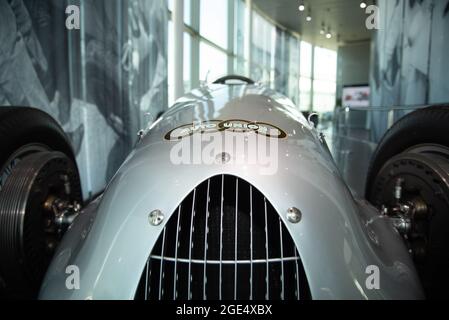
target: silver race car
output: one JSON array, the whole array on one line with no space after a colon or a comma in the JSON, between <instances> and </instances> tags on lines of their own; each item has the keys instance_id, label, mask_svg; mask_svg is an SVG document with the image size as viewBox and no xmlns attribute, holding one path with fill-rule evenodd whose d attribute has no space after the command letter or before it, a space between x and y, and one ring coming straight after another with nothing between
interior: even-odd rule
<instances>
[{"instance_id":1,"label":"silver race car","mask_svg":"<svg viewBox=\"0 0 449 320\"><path fill-rule=\"evenodd\" d=\"M425 197L421 207L415 206L412 197L405 198L409 177L395 181L390 188L383 164L377 165L379 174L373 173L373 189L381 185L387 199L391 194L395 201L383 201L382 196L370 189L376 199L376 208L365 200L354 199L338 172L323 136L285 96L243 77L228 76L194 90L180 99L149 127L139 132L139 141L101 195L83 207L77 168L64 138L52 145L41 143L32 145L20 151L20 160L13 164L0 192L0 250L2 279L15 292L39 293L40 299L221 299L225 300L380 299L422 299L424 293L414 260L414 248L410 241L417 225L415 217L425 211ZM10 157L9 164L17 158L17 154ZM396 167L389 163L391 173Z\"/></svg>"}]
</instances>

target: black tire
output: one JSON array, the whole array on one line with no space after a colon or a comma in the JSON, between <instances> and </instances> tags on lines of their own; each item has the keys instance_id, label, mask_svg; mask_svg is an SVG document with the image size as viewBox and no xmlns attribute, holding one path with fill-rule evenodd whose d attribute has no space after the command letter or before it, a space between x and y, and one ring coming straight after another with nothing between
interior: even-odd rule
<instances>
[{"instance_id":1,"label":"black tire","mask_svg":"<svg viewBox=\"0 0 449 320\"><path fill-rule=\"evenodd\" d=\"M418 110L407 115L400 120L388 130L380 142L372 157L368 172L365 193L367 200L371 196L374 180L381 169L386 162L393 157L416 145L427 143L439 144L444 146L449 147L449 105L441 105Z\"/></svg>"},{"instance_id":2,"label":"black tire","mask_svg":"<svg viewBox=\"0 0 449 320\"><path fill-rule=\"evenodd\" d=\"M35 143L45 145L51 150L63 152L73 161L75 161L75 156L70 141L62 129L52 117L39 109L27 107L0 107L0 169L14 152L24 145Z\"/></svg>"},{"instance_id":3,"label":"black tire","mask_svg":"<svg viewBox=\"0 0 449 320\"><path fill-rule=\"evenodd\" d=\"M383 205L387 208L395 206L394 189L394 184L397 179L402 178L405 185L401 192L405 199L419 198L425 205L425 214L415 221L412 233L407 235L407 243L410 248L427 297L431 299L448 298L447 287L449 280L446 276L449 266L448 254L449 240L447 230L449 223L449 190L447 183L449 155L447 151L449 147L449 105L443 105L421 109L405 116L399 121L385 134L373 155L367 177L366 192L366 199L380 209ZM440 172L441 176L434 173Z\"/></svg>"},{"instance_id":4,"label":"black tire","mask_svg":"<svg viewBox=\"0 0 449 320\"><path fill-rule=\"evenodd\" d=\"M0 107L0 196L2 192L1 186L8 178L4 179L6 170L12 171L15 168L10 165L14 159L23 159L44 149L47 151L58 151L67 156L74 165L75 175L79 179L79 173L76 167L75 155L70 142L63 130L53 118L44 112L38 109L27 107ZM14 297L18 298L29 297L28 295L22 296L19 294L11 294L11 285L4 275L0 274L0 298L5 297ZM26 152L20 152L25 146ZM16 289L12 287L12 292ZM26 148L31 145L34 147Z\"/></svg>"}]
</instances>

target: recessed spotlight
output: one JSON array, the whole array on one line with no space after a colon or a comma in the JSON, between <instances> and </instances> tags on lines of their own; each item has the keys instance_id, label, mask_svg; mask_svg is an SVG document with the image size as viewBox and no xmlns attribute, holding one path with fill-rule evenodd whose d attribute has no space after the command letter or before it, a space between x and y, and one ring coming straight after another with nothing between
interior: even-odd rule
<instances>
[{"instance_id":1,"label":"recessed spotlight","mask_svg":"<svg viewBox=\"0 0 449 320\"><path fill-rule=\"evenodd\" d=\"M300 4L298 8L299 10L300 11L304 11L305 9L305 7L302 3L301 6Z\"/></svg>"},{"instance_id":2,"label":"recessed spotlight","mask_svg":"<svg viewBox=\"0 0 449 320\"><path fill-rule=\"evenodd\" d=\"M312 21L312 18L309 14L306 18L306 22L307 20L308 22Z\"/></svg>"},{"instance_id":3,"label":"recessed spotlight","mask_svg":"<svg viewBox=\"0 0 449 320\"><path fill-rule=\"evenodd\" d=\"M364 9L368 6L367 5L363 0L360 4L360 8Z\"/></svg>"},{"instance_id":4,"label":"recessed spotlight","mask_svg":"<svg viewBox=\"0 0 449 320\"><path fill-rule=\"evenodd\" d=\"M328 39L332 38L332 35L330 25L327 30L326 37Z\"/></svg>"}]
</instances>

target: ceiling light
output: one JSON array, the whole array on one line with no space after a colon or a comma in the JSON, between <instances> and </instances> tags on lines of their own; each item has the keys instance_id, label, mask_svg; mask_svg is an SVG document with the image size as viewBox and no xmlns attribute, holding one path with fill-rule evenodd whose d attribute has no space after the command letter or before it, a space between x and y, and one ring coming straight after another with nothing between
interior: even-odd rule
<instances>
[{"instance_id":1,"label":"ceiling light","mask_svg":"<svg viewBox=\"0 0 449 320\"><path fill-rule=\"evenodd\" d=\"M305 9L305 8L304 4L300 4L298 8L300 12L301 11L304 11Z\"/></svg>"},{"instance_id":2,"label":"ceiling light","mask_svg":"<svg viewBox=\"0 0 449 320\"><path fill-rule=\"evenodd\" d=\"M312 16L310 7L309 6L308 13L306 19L307 23L308 22L312 21Z\"/></svg>"},{"instance_id":3,"label":"ceiling light","mask_svg":"<svg viewBox=\"0 0 449 320\"><path fill-rule=\"evenodd\" d=\"M326 33L325 30L325 26L324 22L321 24L320 35L324 35Z\"/></svg>"},{"instance_id":4,"label":"ceiling light","mask_svg":"<svg viewBox=\"0 0 449 320\"><path fill-rule=\"evenodd\" d=\"M363 0L360 4L360 8L364 9L368 6L367 5Z\"/></svg>"},{"instance_id":5,"label":"ceiling light","mask_svg":"<svg viewBox=\"0 0 449 320\"><path fill-rule=\"evenodd\" d=\"M326 38L328 39L332 38L332 35L330 27L329 26L326 34Z\"/></svg>"}]
</instances>

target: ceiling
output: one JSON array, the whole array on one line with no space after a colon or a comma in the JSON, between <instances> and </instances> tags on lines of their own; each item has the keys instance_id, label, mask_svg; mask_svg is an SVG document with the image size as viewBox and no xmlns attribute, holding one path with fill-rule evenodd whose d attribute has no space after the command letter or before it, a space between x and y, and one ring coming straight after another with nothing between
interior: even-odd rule
<instances>
[{"instance_id":1,"label":"ceiling","mask_svg":"<svg viewBox=\"0 0 449 320\"><path fill-rule=\"evenodd\" d=\"M294 31L300 34L303 40L311 42L318 46L335 49L340 45L368 41L371 39L371 32L365 26L365 21L368 16L365 12L365 10L360 8L360 0L312 0L304 1L307 10L301 12L298 10L301 0L253 0L253 4L261 11L270 18L286 28ZM320 33L322 22L331 27L332 38L328 39ZM306 22L307 11L309 7L311 10L312 22ZM369 5L372 1L366 1Z\"/></svg>"}]
</instances>

